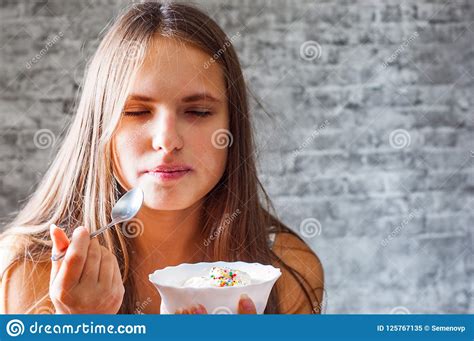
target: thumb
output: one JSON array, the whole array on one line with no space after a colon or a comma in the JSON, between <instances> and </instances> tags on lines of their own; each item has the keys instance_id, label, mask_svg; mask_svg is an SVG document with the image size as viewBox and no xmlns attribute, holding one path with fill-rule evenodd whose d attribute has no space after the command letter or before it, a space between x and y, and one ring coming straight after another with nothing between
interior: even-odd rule
<instances>
[{"instance_id":1,"label":"thumb","mask_svg":"<svg viewBox=\"0 0 474 341\"><path fill-rule=\"evenodd\" d=\"M242 294L239 301L238 308L238 313L241 314L256 314L256 308L254 303L248 295L244 294Z\"/></svg>"},{"instance_id":2,"label":"thumb","mask_svg":"<svg viewBox=\"0 0 474 341\"><path fill-rule=\"evenodd\" d=\"M68 247L70 243L69 239L64 231L58 227L54 224L51 224L50 229L50 234L52 241L52 254L55 255L64 252ZM62 263L62 259L56 261L52 261L51 276L51 282L53 281L57 274Z\"/></svg>"}]
</instances>

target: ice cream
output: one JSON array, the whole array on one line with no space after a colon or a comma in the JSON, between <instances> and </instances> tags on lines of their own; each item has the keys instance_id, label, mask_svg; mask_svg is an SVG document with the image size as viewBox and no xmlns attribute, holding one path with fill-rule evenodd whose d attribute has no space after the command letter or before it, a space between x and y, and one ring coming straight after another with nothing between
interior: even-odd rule
<instances>
[{"instance_id":1,"label":"ice cream","mask_svg":"<svg viewBox=\"0 0 474 341\"><path fill-rule=\"evenodd\" d=\"M183 283L183 287L196 287L200 288L207 287L227 287L231 286L240 287L248 285L251 283L251 278L249 274L243 271L238 270L225 267L214 266L203 276L195 276L188 279Z\"/></svg>"},{"instance_id":2,"label":"ice cream","mask_svg":"<svg viewBox=\"0 0 474 341\"><path fill-rule=\"evenodd\" d=\"M272 288L281 275L280 269L272 266L258 263L249 263L240 261L230 262L219 261L215 262L183 263L176 266L169 266L162 269L158 269L149 275L149 279L157 289L161 297L160 314L171 314L182 308L197 304L202 304L210 314L217 314L224 310L233 314L238 314L238 303L242 294L248 295L256 305L257 314L263 314Z\"/></svg>"}]
</instances>

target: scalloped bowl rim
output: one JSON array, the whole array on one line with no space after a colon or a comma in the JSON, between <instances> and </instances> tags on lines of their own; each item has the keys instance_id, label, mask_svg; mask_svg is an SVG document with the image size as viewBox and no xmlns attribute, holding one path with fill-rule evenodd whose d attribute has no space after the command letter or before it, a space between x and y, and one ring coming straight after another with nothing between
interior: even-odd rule
<instances>
[{"instance_id":1,"label":"scalloped bowl rim","mask_svg":"<svg viewBox=\"0 0 474 341\"><path fill-rule=\"evenodd\" d=\"M162 269L156 269L153 273L149 274L149 278L150 282L163 288L179 289L197 291L210 290L233 290L251 287L254 287L277 280L282 274L280 268L277 268L271 265L266 265L256 262L251 263L247 262L239 261L233 262L217 261L219 262L210 262L188 263L182 263L178 265L172 266L168 266ZM269 269L271 269L274 273L272 277L265 280L262 280L257 283L252 283L248 285L242 286L214 287L192 287L190 286L184 287L180 285L169 285L163 284L159 281L151 278L155 276L160 273L181 267L189 266L193 267L205 265L212 266L218 264L225 264L238 265L240 264L263 267ZM236 266L235 270L239 270Z\"/></svg>"}]
</instances>

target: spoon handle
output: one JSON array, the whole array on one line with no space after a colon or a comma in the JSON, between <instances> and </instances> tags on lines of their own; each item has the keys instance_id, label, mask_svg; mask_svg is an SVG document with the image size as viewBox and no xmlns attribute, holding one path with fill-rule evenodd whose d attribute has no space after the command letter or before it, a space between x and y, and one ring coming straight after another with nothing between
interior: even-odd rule
<instances>
[{"instance_id":1,"label":"spoon handle","mask_svg":"<svg viewBox=\"0 0 474 341\"><path fill-rule=\"evenodd\" d=\"M113 221L106 226L90 234L90 237L91 239L96 236L102 233L109 228L116 224L118 223L114 221Z\"/></svg>"},{"instance_id":2,"label":"spoon handle","mask_svg":"<svg viewBox=\"0 0 474 341\"><path fill-rule=\"evenodd\" d=\"M104 227L90 234L90 239L91 239L98 235L102 233L109 228L118 223L113 221L111 223ZM65 255L67 250L67 247L65 250L60 253L51 256L51 258L54 262L55 261L62 259Z\"/></svg>"}]
</instances>

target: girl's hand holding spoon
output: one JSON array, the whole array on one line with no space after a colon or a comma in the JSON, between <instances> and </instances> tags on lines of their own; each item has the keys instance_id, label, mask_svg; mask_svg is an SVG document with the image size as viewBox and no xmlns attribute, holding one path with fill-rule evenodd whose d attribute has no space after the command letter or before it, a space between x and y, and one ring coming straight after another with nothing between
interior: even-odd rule
<instances>
[{"instance_id":1,"label":"girl's hand holding spoon","mask_svg":"<svg viewBox=\"0 0 474 341\"><path fill-rule=\"evenodd\" d=\"M112 223L92 234L82 226L76 228L70 241L64 231L53 224L50 228L50 232L53 244L52 255L52 264L49 289L49 294L57 313L62 314L116 314L120 309L125 291L117 259L112 252L100 244L94 237L113 225L132 219L139 210L143 202L143 191L138 188L128 192L117 202L112 211Z\"/></svg>"}]
</instances>

